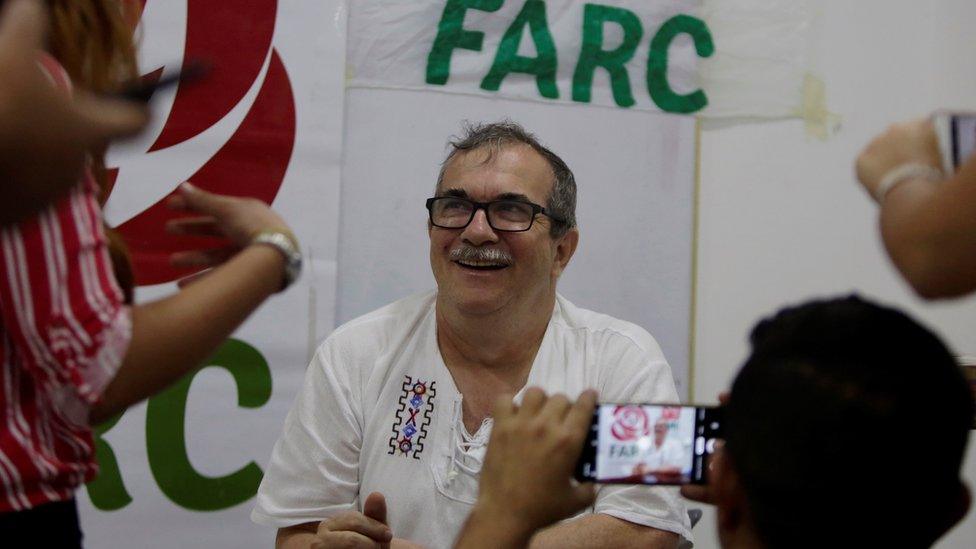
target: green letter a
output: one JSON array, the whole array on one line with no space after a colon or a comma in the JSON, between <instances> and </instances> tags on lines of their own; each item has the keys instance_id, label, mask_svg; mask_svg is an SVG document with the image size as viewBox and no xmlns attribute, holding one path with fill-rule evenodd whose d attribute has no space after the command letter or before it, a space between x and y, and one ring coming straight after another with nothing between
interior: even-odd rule
<instances>
[{"instance_id":1,"label":"green letter a","mask_svg":"<svg viewBox=\"0 0 976 549\"><path fill-rule=\"evenodd\" d=\"M557 99L559 95L555 80L557 69L557 56L554 41L548 27L545 2L538 0L528 0L515 20L505 33L500 44L490 71L481 84L481 88L490 91L498 91L502 81L509 73L515 72L535 75L539 93L546 98ZM531 58L519 56L518 51L525 25L529 27L539 57Z\"/></svg>"}]
</instances>

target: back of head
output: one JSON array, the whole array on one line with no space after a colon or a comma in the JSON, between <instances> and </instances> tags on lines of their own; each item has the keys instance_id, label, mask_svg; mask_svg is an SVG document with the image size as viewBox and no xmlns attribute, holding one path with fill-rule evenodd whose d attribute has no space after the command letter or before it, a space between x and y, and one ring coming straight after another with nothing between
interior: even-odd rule
<instances>
[{"instance_id":1,"label":"back of head","mask_svg":"<svg viewBox=\"0 0 976 549\"><path fill-rule=\"evenodd\" d=\"M960 491L959 471L973 415L973 398L961 371L950 352L936 336L900 312L853 298L815 302L788 309L757 325L751 336L752 354L734 382L727 413L727 455L740 481L757 535L770 547L928 546L942 533Z\"/></svg>"}]
</instances>

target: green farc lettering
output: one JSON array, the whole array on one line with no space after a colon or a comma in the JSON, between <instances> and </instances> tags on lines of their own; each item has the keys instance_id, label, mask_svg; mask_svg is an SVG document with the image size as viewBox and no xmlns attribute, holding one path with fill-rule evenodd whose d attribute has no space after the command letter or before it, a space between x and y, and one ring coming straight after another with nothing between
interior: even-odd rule
<instances>
[{"instance_id":1,"label":"green farc lettering","mask_svg":"<svg viewBox=\"0 0 976 549\"><path fill-rule=\"evenodd\" d=\"M214 478L202 475L191 466L187 453L185 434L185 415L187 395L197 371L186 376L172 387L149 400L146 421L146 440L149 465L154 478L162 492L178 506L197 511L214 511L228 508L246 501L255 495L264 472L252 461L229 475ZM258 409L271 398L272 378L267 363L258 350L242 341L230 339L205 364L226 369L234 378L238 394L238 406ZM113 450L102 436L119 421L119 416L95 428L97 458L101 468L100 475L87 485L90 498L96 508L106 511L121 509L133 501L125 487Z\"/></svg>"},{"instance_id":2,"label":"green farc lettering","mask_svg":"<svg viewBox=\"0 0 976 549\"><path fill-rule=\"evenodd\" d=\"M640 19L632 10L587 2L583 8L581 47L572 79L572 100L588 104L591 100L594 75L598 68L606 70L610 78L614 102L621 107L631 107L636 103L626 65L632 60L644 36L644 28ZM550 99L560 98L556 78L559 56L547 18L546 3L542 0L525 0L519 13L501 38L490 68L481 82L481 89L497 92L510 73L534 74L540 96ZM704 58L714 55L715 47L711 33L704 21L689 15L677 15L667 20L651 38L647 62L646 83L650 99L664 112L688 114L696 112L708 106L708 99L704 91L699 89L687 94L679 94L672 88L668 79L669 49L677 37L686 33L693 40L697 55ZM447 0L438 28L438 32L428 57L426 80L428 84L444 85L449 81L451 56L455 48L481 52L484 44L485 32L463 29L464 15L470 8L492 13L502 8L506 0ZM608 25L618 25L624 38L614 49L605 49L605 30ZM535 57L519 56L518 51L527 27L537 53Z\"/></svg>"}]
</instances>

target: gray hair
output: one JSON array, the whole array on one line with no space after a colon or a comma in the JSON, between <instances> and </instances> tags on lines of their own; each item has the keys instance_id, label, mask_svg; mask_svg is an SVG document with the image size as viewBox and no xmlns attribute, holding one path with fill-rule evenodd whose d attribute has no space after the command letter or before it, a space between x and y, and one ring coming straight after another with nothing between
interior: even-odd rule
<instances>
[{"instance_id":1,"label":"gray hair","mask_svg":"<svg viewBox=\"0 0 976 549\"><path fill-rule=\"evenodd\" d=\"M541 144L535 136L510 119L493 123L463 123L463 136L451 138L448 143L451 148L450 152L442 163L437 182L437 189L440 190L446 168L456 155L478 149L487 148L488 154L485 163L491 162L495 154L503 148L515 144L523 144L531 147L547 161L553 174L553 186L545 204L546 211L552 220L550 235L554 238L559 238L576 226L576 198L577 192L575 178L567 164L556 154Z\"/></svg>"}]
</instances>

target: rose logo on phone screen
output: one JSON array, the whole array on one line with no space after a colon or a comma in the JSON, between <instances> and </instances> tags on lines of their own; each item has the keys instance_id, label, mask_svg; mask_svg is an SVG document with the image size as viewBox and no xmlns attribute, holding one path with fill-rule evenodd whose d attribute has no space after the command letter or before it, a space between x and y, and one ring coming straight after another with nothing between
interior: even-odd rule
<instances>
[{"instance_id":1,"label":"rose logo on phone screen","mask_svg":"<svg viewBox=\"0 0 976 549\"><path fill-rule=\"evenodd\" d=\"M627 406L617 406L613 412L614 418L614 422L611 427L611 433L613 437L620 441L632 441L649 434L649 420L647 414L641 406L633 405Z\"/></svg>"}]
</instances>

